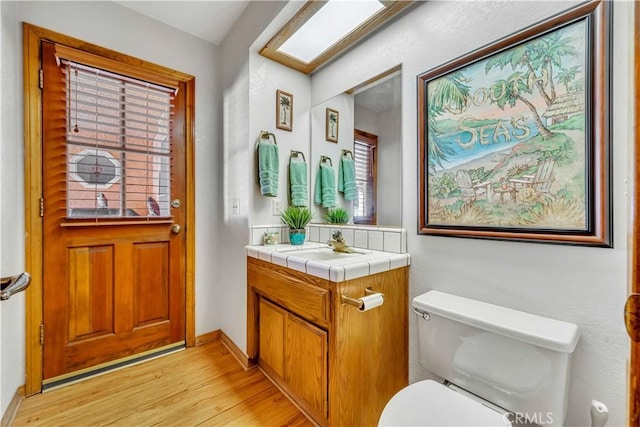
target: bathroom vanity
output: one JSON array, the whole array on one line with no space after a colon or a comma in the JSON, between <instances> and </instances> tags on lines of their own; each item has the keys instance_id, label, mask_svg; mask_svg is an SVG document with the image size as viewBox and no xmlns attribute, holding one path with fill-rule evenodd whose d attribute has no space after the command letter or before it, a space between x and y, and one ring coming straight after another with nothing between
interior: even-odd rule
<instances>
[{"instance_id":1,"label":"bathroom vanity","mask_svg":"<svg viewBox=\"0 0 640 427\"><path fill-rule=\"evenodd\" d=\"M408 254L396 254L374 251L352 254L336 254L329 248L287 250L290 245L278 245L278 248L253 246L247 248L248 306L247 350L249 358L301 408L316 424L334 426L376 425L384 406L394 394L408 384ZM383 304L365 311L357 306L361 297L373 293L383 294Z\"/></svg>"}]
</instances>

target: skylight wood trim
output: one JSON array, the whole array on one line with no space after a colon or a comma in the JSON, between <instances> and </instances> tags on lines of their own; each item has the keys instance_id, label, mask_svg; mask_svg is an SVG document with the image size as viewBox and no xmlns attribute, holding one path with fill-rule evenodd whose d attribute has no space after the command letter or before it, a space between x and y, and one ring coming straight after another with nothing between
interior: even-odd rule
<instances>
[{"instance_id":1,"label":"skylight wood trim","mask_svg":"<svg viewBox=\"0 0 640 427\"><path fill-rule=\"evenodd\" d=\"M381 1L385 8L330 47L308 64L291 56L278 51L281 45L314 15L328 1L320 1L308 0L298 11L260 51L260 54L279 63L304 73L309 74L372 32L411 6L415 4L414 0L401 0Z\"/></svg>"}]
</instances>

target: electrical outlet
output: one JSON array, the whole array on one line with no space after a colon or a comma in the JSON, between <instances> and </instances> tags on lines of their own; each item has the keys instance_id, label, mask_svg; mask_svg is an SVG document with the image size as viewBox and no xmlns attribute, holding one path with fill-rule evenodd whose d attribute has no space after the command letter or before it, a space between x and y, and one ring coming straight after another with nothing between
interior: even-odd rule
<instances>
[{"instance_id":1,"label":"electrical outlet","mask_svg":"<svg viewBox=\"0 0 640 427\"><path fill-rule=\"evenodd\" d=\"M280 199L272 199L272 215L275 216L279 216L281 213L281 204Z\"/></svg>"},{"instance_id":2,"label":"electrical outlet","mask_svg":"<svg viewBox=\"0 0 640 427\"><path fill-rule=\"evenodd\" d=\"M240 198L233 198L232 203L232 213L235 214L239 214L240 212Z\"/></svg>"}]
</instances>

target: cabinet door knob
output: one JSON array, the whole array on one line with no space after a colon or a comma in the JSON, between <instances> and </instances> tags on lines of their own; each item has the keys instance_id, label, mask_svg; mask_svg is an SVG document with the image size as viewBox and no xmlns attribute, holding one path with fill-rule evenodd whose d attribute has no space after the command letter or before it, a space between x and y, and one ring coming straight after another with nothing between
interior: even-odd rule
<instances>
[{"instance_id":1,"label":"cabinet door knob","mask_svg":"<svg viewBox=\"0 0 640 427\"><path fill-rule=\"evenodd\" d=\"M171 227L171 232L175 234L178 234L181 230L181 226L178 224L173 224Z\"/></svg>"}]
</instances>

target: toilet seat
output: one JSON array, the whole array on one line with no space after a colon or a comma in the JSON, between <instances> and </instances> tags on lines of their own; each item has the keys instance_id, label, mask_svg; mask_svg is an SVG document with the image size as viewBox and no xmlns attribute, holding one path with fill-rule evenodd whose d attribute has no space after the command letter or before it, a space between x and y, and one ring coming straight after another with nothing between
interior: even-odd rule
<instances>
[{"instance_id":1,"label":"toilet seat","mask_svg":"<svg viewBox=\"0 0 640 427\"><path fill-rule=\"evenodd\" d=\"M511 425L503 414L497 412L468 397L456 392L448 387L432 380L425 380L410 385L399 391L386 405L379 420L379 426L505 426Z\"/></svg>"}]
</instances>

